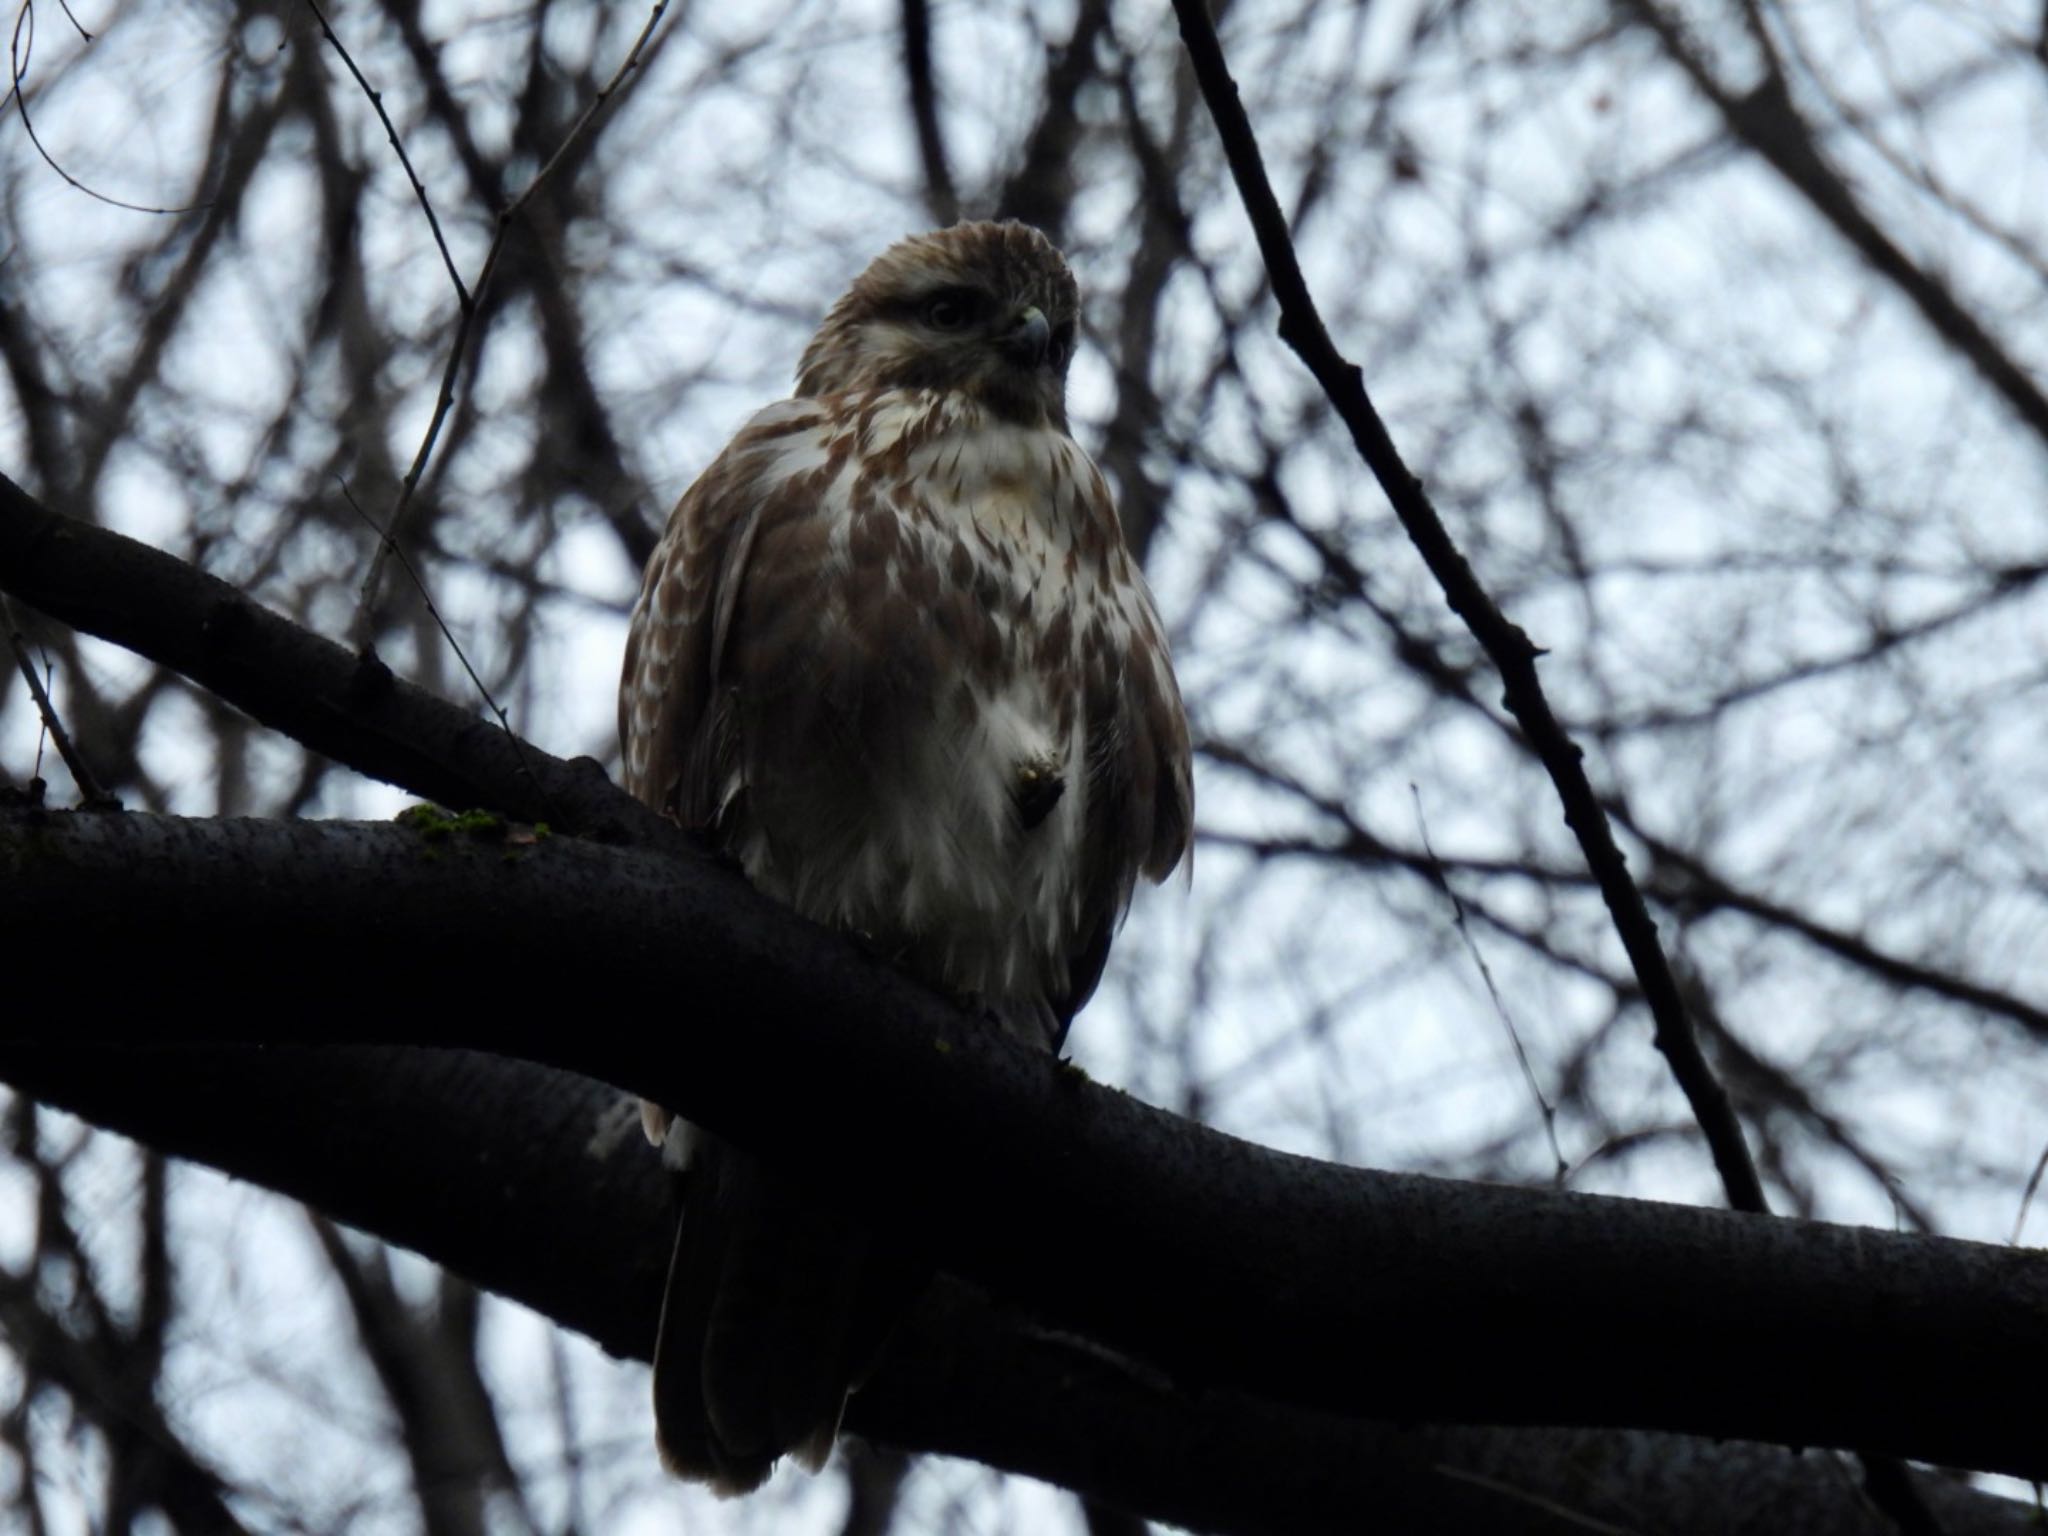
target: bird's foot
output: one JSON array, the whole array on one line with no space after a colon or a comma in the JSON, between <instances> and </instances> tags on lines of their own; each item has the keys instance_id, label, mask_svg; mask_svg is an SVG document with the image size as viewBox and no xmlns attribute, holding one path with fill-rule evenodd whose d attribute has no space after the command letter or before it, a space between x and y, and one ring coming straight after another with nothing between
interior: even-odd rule
<instances>
[{"instance_id":1,"label":"bird's foot","mask_svg":"<svg viewBox=\"0 0 2048 1536\"><path fill-rule=\"evenodd\" d=\"M1023 830L1029 831L1043 823L1062 797L1066 785L1058 759L1048 755L1023 760L1015 766L1012 795Z\"/></svg>"}]
</instances>

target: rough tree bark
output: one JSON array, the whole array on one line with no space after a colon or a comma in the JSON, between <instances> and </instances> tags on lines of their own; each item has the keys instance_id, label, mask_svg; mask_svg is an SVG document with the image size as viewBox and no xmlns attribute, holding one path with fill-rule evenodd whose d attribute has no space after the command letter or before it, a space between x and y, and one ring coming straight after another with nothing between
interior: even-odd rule
<instances>
[{"instance_id":1,"label":"rough tree bark","mask_svg":"<svg viewBox=\"0 0 2048 1536\"><path fill-rule=\"evenodd\" d=\"M853 1400L850 1428L896 1445L968 1456L1204 1530L1269 1533L1352 1528L1369 1515L1374 1529L1456 1536L1564 1536L1602 1527L1684 1534L1765 1528L1779 1536L1878 1536L1887 1526L1855 1493L1851 1476L1828 1455L1639 1432L1471 1429L1337 1418L1214 1389L1191 1390L1084 1340L1040 1326L965 1284L947 1281L908 1320L878 1376ZM132 1047L0 1043L0 1078L140 1139L304 1198L386 1238L409 1245L631 1358L646 1358L668 1245L665 1183L618 1091L574 1074L462 1051L371 1047ZM1921 1490L1952 1536L2005 1536L2039 1528L2032 1510L1926 1475Z\"/></svg>"}]
</instances>

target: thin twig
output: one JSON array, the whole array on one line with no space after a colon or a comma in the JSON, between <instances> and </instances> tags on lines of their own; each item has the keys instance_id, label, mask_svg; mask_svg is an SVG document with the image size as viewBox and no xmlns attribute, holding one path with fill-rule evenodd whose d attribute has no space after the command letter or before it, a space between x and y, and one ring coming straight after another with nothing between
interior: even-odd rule
<instances>
[{"instance_id":1,"label":"thin twig","mask_svg":"<svg viewBox=\"0 0 2048 1536\"><path fill-rule=\"evenodd\" d=\"M1410 784L1422 847L1430 866L1431 878L1451 903L1454 925L1477 969L1505 1031L1525 1081L1538 1107L1554 1162L1553 1183L1563 1189L1572 1167L1563 1155L1557 1133L1555 1108L1540 1085L1517 1028L1468 923L1466 909L1431 843L1418 786Z\"/></svg>"},{"instance_id":2,"label":"thin twig","mask_svg":"<svg viewBox=\"0 0 2048 1536\"><path fill-rule=\"evenodd\" d=\"M20 672L29 689L45 730L70 774L86 807L119 809L120 802L100 785L65 729L42 679L38 677L27 641L17 622L11 604L0 596L0 618L4 618L11 646Z\"/></svg>"},{"instance_id":3,"label":"thin twig","mask_svg":"<svg viewBox=\"0 0 2048 1536\"><path fill-rule=\"evenodd\" d=\"M350 507L378 537L380 550L388 550L411 580L430 616L480 695L495 716L518 756L525 775L546 803L547 790L528 759L524 742L513 729L508 717L470 662L465 652L436 606L426 585L413 563L357 502L345 481L337 477L340 491ZM551 805L550 816L555 815Z\"/></svg>"},{"instance_id":4,"label":"thin twig","mask_svg":"<svg viewBox=\"0 0 2048 1536\"><path fill-rule=\"evenodd\" d=\"M2018 1245L2031 1203L2043 1182L2044 1174L2048 1174L2048 1144L2044 1146L2025 1187L2009 1240L2010 1245Z\"/></svg>"},{"instance_id":5,"label":"thin twig","mask_svg":"<svg viewBox=\"0 0 2048 1536\"><path fill-rule=\"evenodd\" d=\"M1557 788L1567 823L1577 837L1650 1008L1657 1042L1704 1133L1732 1207L1761 1214L1768 1207L1733 1107L1701 1053L1656 930L1583 768L1583 752L1556 721L1536 673L1537 647L1496 606L1451 538L1419 483L1407 468L1365 390L1359 369L1342 356L1329 336L1307 286L1246 112L1202 0L1173 0L1182 36L1258 242L1280 311L1279 332L1322 387L1452 608L1464 621L1501 673L1505 703Z\"/></svg>"},{"instance_id":6,"label":"thin twig","mask_svg":"<svg viewBox=\"0 0 2048 1536\"><path fill-rule=\"evenodd\" d=\"M477 314L497 267L513 223L640 61L671 0L658 0L628 53L612 77L597 92L552 155L523 190L496 215L492 237L472 290L463 298L431 418L407 472L359 593L352 640L359 651L370 651L375 598L383 580L387 557L397 546L407 512L455 397L455 385Z\"/></svg>"},{"instance_id":7,"label":"thin twig","mask_svg":"<svg viewBox=\"0 0 2048 1536\"><path fill-rule=\"evenodd\" d=\"M1237 88L1202 0L1173 0L1183 37L1254 231L1281 311L1280 333L1321 385L1450 604L1488 654L1502 676L1504 701L1557 787L1567 823L1577 837L1652 1012L1656 1041L1703 1131L1732 1207L1767 1214L1767 1201L1731 1102L1704 1058L1674 976L1642 897L1613 838L1612 827L1584 772L1582 751L1557 721L1540 686L1535 645L1495 605L1454 543L1422 488L1403 462L1364 387L1360 370L1336 350L1309 292ZM1897 1458L1860 1452L1868 1497L1908 1536L1939 1536L1937 1524Z\"/></svg>"},{"instance_id":8,"label":"thin twig","mask_svg":"<svg viewBox=\"0 0 2048 1536\"><path fill-rule=\"evenodd\" d=\"M332 27L317 0L305 0L323 36L339 57L373 108L410 182L424 213L461 307L466 314L471 306L471 297L460 277L424 184L414 168L383 102L381 92L372 87Z\"/></svg>"},{"instance_id":9,"label":"thin twig","mask_svg":"<svg viewBox=\"0 0 2048 1536\"><path fill-rule=\"evenodd\" d=\"M1626 807L1616 803L1611 812L1651 855L1653 884L1669 903L1700 913L1723 908L1791 933L1847 964L1866 971L1902 990L1922 990L2015 1022L2042 1039L2048 1039L2048 1008L1881 948L1862 935L1823 924L1756 891L1736 887L1706 865L1634 823Z\"/></svg>"},{"instance_id":10,"label":"thin twig","mask_svg":"<svg viewBox=\"0 0 2048 1536\"><path fill-rule=\"evenodd\" d=\"M177 207L163 207L131 203L96 190L65 169L44 144L31 121L24 88L33 51L35 34L34 0L23 0L10 38L10 96L14 102L26 136L41 159L67 184L97 201L124 210L155 215L178 215L212 207L211 199ZM62 6L65 15L88 45L95 39L79 22L67 5Z\"/></svg>"},{"instance_id":11,"label":"thin twig","mask_svg":"<svg viewBox=\"0 0 2048 1536\"><path fill-rule=\"evenodd\" d=\"M1635 1536L1635 1527L1615 1525L1543 1494L1476 1470L1439 1462L1432 1469L1447 1480L1479 1487L1549 1516L1564 1525L1605 1536Z\"/></svg>"}]
</instances>

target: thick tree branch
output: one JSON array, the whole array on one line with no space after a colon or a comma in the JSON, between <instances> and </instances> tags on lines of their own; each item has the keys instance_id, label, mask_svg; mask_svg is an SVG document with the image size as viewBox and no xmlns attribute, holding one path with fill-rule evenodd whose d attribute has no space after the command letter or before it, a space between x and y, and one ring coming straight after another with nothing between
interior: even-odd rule
<instances>
[{"instance_id":1,"label":"thick tree branch","mask_svg":"<svg viewBox=\"0 0 2048 1536\"><path fill-rule=\"evenodd\" d=\"M1879 1529L1828 1457L1646 1434L1425 1429L1313 1415L1225 1392L1178 1388L1095 1347L1045 1331L949 1282L912 1316L875 1380L854 1399L851 1428L898 1445L974 1457L1202 1529L1262 1533L1351 1528L1369 1510L1375 1530L1455 1536L1579 1536L1600 1524L1683 1535L1736 1529L1768 1509L1774 1532L1867 1536ZM311 1201L538 1309L623 1357L646 1358L669 1237L666 1183L619 1094L587 1079L498 1058L413 1049L188 1047L107 1052L88 1046L0 1046L0 1076L121 1131ZM2034 1529L2028 1509L1928 1477L1922 1488L1954 1536L2007 1536Z\"/></svg>"},{"instance_id":2,"label":"thick tree branch","mask_svg":"<svg viewBox=\"0 0 2048 1536\"><path fill-rule=\"evenodd\" d=\"M1661 1424L1805 1443L1895 1444L1907 1454L2022 1472L2039 1461L2040 1425L1929 1409L1928 1403L1983 1402L2040 1367L2048 1307L2038 1262L1959 1244L1867 1254L1868 1235L1790 1226L1703 1226L1726 1216L1350 1173L1268 1154L1102 1094L1041 1059L1013 1051L889 972L760 898L611 786L590 763L559 763L317 638L176 559L55 515L0 479L0 585L76 626L139 650L340 761L458 804L486 804L642 846L613 853L558 837L532 846L428 845L417 830L113 819L95 835L83 820L18 816L6 828L0 924L59 968L86 945L95 999L151 1020L162 978L207 966L216 1035L250 1034L283 996L303 1001L300 1033L485 1044L573 1066L661 1097L736 1138L890 1196L877 1218L935 1238L951 1267L1174 1371L1169 1401L1263 1393L1294 1436L1304 1408L1421 1418ZM666 1022L688 1038L689 1078L606 1010L610 1031L586 1027L591 976L693 1003ZM514 1226L549 1231L574 1262L560 1284L582 1285L584 1244L525 1212ZM1133 1500L1100 1470L1061 1479L1169 1516L1179 1505ZM434 1228L410 1240L490 1285ZM1760 1398L1753 1377L1787 1363L1801 1389ZM578 1028L515 1025L554 1003ZM119 974L97 963L99 945L120 947ZM1868 1338L1892 1340L1883 1361L1865 1359Z\"/></svg>"},{"instance_id":3,"label":"thick tree branch","mask_svg":"<svg viewBox=\"0 0 2048 1536\"><path fill-rule=\"evenodd\" d=\"M186 1036L409 1041L490 1048L571 1068L655 1097L809 1179L827 1181L967 1278L1165 1369L1182 1387L1238 1390L1314 1410L1415 1420L1623 1425L1811 1445L1851 1445L2021 1475L2048 1473L2048 1421L2035 1388L2048 1366L2048 1260L2026 1251L1711 1211L1345 1169L1258 1148L1129 1100L959 1014L844 940L819 932L715 865L552 837L530 846L440 838L403 826L208 821L17 812L0 818L0 931L73 985L72 1036L172 1038L158 1007L167 975L204 991L212 1010ZM664 998L656 1033L626 998Z\"/></svg>"}]
</instances>

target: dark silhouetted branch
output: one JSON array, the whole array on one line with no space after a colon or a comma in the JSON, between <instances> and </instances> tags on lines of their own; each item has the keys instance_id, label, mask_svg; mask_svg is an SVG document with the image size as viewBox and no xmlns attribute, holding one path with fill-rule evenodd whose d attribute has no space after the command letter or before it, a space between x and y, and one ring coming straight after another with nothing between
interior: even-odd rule
<instances>
[{"instance_id":1,"label":"dark silhouetted branch","mask_svg":"<svg viewBox=\"0 0 2048 1536\"><path fill-rule=\"evenodd\" d=\"M564 762L512 739L477 716L393 675L373 658L362 658L278 615L217 578L137 541L58 514L0 475L0 590L83 632L114 642L177 672L260 722L360 772L456 808L485 807L593 837L675 846L684 841L672 827L613 785L593 761Z\"/></svg>"},{"instance_id":2,"label":"dark silhouetted branch","mask_svg":"<svg viewBox=\"0 0 2048 1536\"><path fill-rule=\"evenodd\" d=\"M1763 1189L1728 1097L1704 1059L1650 916L1583 767L1583 752L1556 720L1537 676L1538 648L1497 607L1450 536L1419 482L1408 470L1365 390L1360 370L1341 355L1327 332L1299 266L1285 217L1267 176L1252 128L1203 0L1174 0L1182 34L1259 245L1280 311L1279 332L1322 387L1452 608L1469 628L1501 674L1505 703L1557 788L1567 823L1579 841L1653 1015L1655 1038L1704 1133L1732 1207L1754 1213L1767 1210Z\"/></svg>"},{"instance_id":3,"label":"dark silhouetted branch","mask_svg":"<svg viewBox=\"0 0 2048 1536\"><path fill-rule=\"evenodd\" d=\"M385 1041L487 1048L576 1070L660 1100L816 1184L823 1182L966 1278L1160 1368L1185 1387L1239 1390L1315 1411L1436 1421L1625 1425L1798 1444L1869 1446L1938 1462L2031 1475L2048 1471L2048 1419L2031 1389L2048 1369L2048 1259L2025 1251L1714 1211L1345 1169L1260 1148L1137 1103L986 1029L843 939L816 930L714 863L552 837L422 830L417 824L286 823L18 812L0 816L0 932L73 988L66 1038ZM207 1004L175 1025L158 1006L168 984Z\"/></svg>"},{"instance_id":4,"label":"dark silhouetted branch","mask_svg":"<svg viewBox=\"0 0 2048 1536\"><path fill-rule=\"evenodd\" d=\"M1579 1536L1600 1528L1707 1536L1770 1514L1772 1530L1824 1536L1870 1536L1871 1514L1829 1456L1640 1433L1407 1427L1302 1412L1218 1389L1194 1389L996 1307L965 1285L944 1282L907 1321L876 1377L854 1398L848 1427L891 1445L973 1457L1200 1529L1257 1535L1354 1528L1368 1511L1375 1529L1455 1536ZM301 1197L529 1305L624 1357L646 1358L670 1238L666 1181L620 1094L584 1078L498 1058L422 1049L194 1047L126 1050L0 1044L0 1076L123 1132ZM1953 1536L2015 1536L2037 1529L2030 1509L1922 1475L1919 1484ZM1789 1368L1759 1370L1750 1390L1791 1378Z\"/></svg>"}]
</instances>

